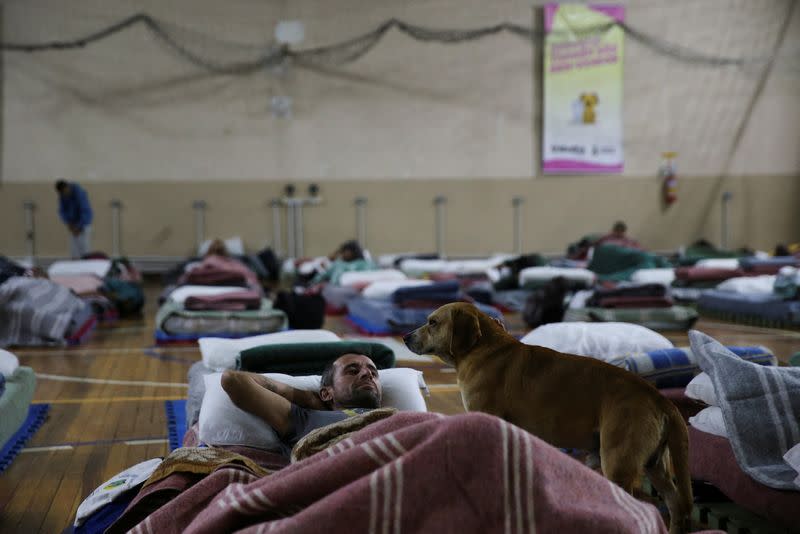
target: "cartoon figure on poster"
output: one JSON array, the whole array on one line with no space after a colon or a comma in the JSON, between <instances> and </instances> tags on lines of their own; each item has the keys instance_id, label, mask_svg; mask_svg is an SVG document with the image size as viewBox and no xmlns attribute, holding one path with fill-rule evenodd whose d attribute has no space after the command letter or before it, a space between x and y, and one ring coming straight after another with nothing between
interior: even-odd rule
<instances>
[{"instance_id":1,"label":"cartoon figure on poster","mask_svg":"<svg viewBox=\"0 0 800 534\"><path fill-rule=\"evenodd\" d=\"M572 122L575 124L595 124L597 121L597 116L596 109L599 104L599 98L596 92L582 92L572 103Z\"/></svg>"}]
</instances>

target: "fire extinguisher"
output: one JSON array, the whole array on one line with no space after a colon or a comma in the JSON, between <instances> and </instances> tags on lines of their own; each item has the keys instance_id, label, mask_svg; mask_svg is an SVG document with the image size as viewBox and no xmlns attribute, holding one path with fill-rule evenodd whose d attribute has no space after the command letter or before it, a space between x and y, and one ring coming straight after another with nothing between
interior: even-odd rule
<instances>
[{"instance_id":1,"label":"fire extinguisher","mask_svg":"<svg viewBox=\"0 0 800 534\"><path fill-rule=\"evenodd\" d=\"M674 160L677 155L677 152L662 152L662 163L659 170L659 174L662 180L662 192L664 204L668 206L677 201L677 197L678 185Z\"/></svg>"}]
</instances>

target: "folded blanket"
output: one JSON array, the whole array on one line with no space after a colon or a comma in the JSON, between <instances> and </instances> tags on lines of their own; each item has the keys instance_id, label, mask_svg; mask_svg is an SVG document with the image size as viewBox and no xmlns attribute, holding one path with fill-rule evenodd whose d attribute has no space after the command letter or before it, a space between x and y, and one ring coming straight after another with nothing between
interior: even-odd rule
<instances>
[{"instance_id":1,"label":"folded blanket","mask_svg":"<svg viewBox=\"0 0 800 534\"><path fill-rule=\"evenodd\" d=\"M743 269L692 267L679 267L675 269L676 282L680 280L695 282L705 281L720 282L732 278L745 276Z\"/></svg>"},{"instance_id":2,"label":"folded blanket","mask_svg":"<svg viewBox=\"0 0 800 534\"><path fill-rule=\"evenodd\" d=\"M650 268L662 268L671 267L669 261L662 257L641 250L606 244L595 247L588 269L596 273L601 280L628 280L635 271Z\"/></svg>"},{"instance_id":3,"label":"folded blanket","mask_svg":"<svg viewBox=\"0 0 800 534\"><path fill-rule=\"evenodd\" d=\"M184 306L186 310L212 310L225 311L248 310L258 309L261 304L261 296L258 292L250 290L244 290L235 292L223 293L218 295L190 296L186 299Z\"/></svg>"},{"instance_id":4,"label":"folded blanket","mask_svg":"<svg viewBox=\"0 0 800 534\"><path fill-rule=\"evenodd\" d=\"M194 296L212 296L228 293L242 292L243 286L218 286L196 285L184 285L173 289L167 295L166 300L176 303L182 306L185 302L187 298Z\"/></svg>"},{"instance_id":5,"label":"folded blanket","mask_svg":"<svg viewBox=\"0 0 800 534\"><path fill-rule=\"evenodd\" d=\"M777 274L782 267L787 266L800 267L800 259L794 256L779 256L770 258L762 258L752 257L740 259L740 263L743 270L749 273L760 274Z\"/></svg>"},{"instance_id":6,"label":"folded blanket","mask_svg":"<svg viewBox=\"0 0 800 534\"><path fill-rule=\"evenodd\" d=\"M700 371L697 357L689 347L681 348L662 349L645 352L622 355L618 355L610 360L609 363L622 367L654 383L659 388L685 387ZM777 359L771 351L763 346L744 347L730 346L729 350L738 357L756 364L773 366L777 365Z\"/></svg>"},{"instance_id":7,"label":"folded blanket","mask_svg":"<svg viewBox=\"0 0 800 534\"><path fill-rule=\"evenodd\" d=\"M662 296L621 296L617 297L604 297L597 299L596 304L602 308L668 308L674 305L673 301L670 297Z\"/></svg>"},{"instance_id":8,"label":"folded blanket","mask_svg":"<svg viewBox=\"0 0 800 534\"><path fill-rule=\"evenodd\" d=\"M430 285L432 283L427 280L406 280L388 281L376 281L371 283L363 290L361 294L364 298L381 299L389 299L395 291L401 288Z\"/></svg>"},{"instance_id":9,"label":"folded blanket","mask_svg":"<svg viewBox=\"0 0 800 534\"><path fill-rule=\"evenodd\" d=\"M451 281L438 282L425 285L399 288L392 295L392 301L397 304L401 305L405 302L410 301L430 301L442 304L459 300L463 298L460 289L460 285L458 281Z\"/></svg>"},{"instance_id":10,"label":"folded blanket","mask_svg":"<svg viewBox=\"0 0 800 534\"><path fill-rule=\"evenodd\" d=\"M199 264L195 264L177 280L179 285L191 284L204 285L209 284L224 285L226 280L242 280L246 286L253 290L261 292L261 286L255 273L237 259L213 254L202 259Z\"/></svg>"},{"instance_id":11,"label":"folded blanket","mask_svg":"<svg viewBox=\"0 0 800 534\"><path fill-rule=\"evenodd\" d=\"M295 375L307 375L320 374L326 365L340 356L352 353L365 355L371 358L379 370L394 367L395 361L395 356L392 350L383 344L357 341L332 341L328 342L301 343L270 345L251 348L241 351L237 360L237 369L258 373L271 372Z\"/></svg>"},{"instance_id":12,"label":"folded blanket","mask_svg":"<svg viewBox=\"0 0 800 534\"><path fill-rule=\"evenodd\" d=\"M686 330L690 328L698 318L697 311L689 307L676 305L668 308L611 308L589 307L575 307L569 306L564 315L563 321L627 322L641 325L654 330L669 330L673 329Z\"/></svg>"},{"instance_id":13,"label":"folded blanket","mask_svg":"<svg viewBox=\"0 0 800 534\"><path fill-rule=\"evenodd\" d=\"M697 356L702 369L710 375L718 399L736 458L742 469L756 480L772 488L799 491L800 487L795 483L796 471L782 459L791 447L800 442L800 368L761 366L741 360L711 337L698 331L690 331L689 336L693 353Z\"/></svg>"}]
</instances>

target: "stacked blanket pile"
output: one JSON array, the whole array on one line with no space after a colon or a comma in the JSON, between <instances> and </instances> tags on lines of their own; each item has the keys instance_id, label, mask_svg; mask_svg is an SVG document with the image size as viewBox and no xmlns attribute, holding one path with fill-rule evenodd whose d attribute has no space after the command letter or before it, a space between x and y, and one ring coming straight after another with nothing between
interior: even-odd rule
<instances>
[{"instance_id":1,"label":"stacked blanket pile","mask_svg":"<svg viewBox=\"0 0 800 534\"><path fill-rule=\"evenodd\" d=\"M382 298L374 298L364 297L351 300L348 304L348 319L361 331L372 335L403 334L425 323L429 314L444 304L455 302L466 302L471 301L461 289L460 283L455 280L436 282L401 287L387 294L381 293ZM503 314L494 307L475 303L478 308L494 317L501 318Z\"/></svg>"}]
</instances>

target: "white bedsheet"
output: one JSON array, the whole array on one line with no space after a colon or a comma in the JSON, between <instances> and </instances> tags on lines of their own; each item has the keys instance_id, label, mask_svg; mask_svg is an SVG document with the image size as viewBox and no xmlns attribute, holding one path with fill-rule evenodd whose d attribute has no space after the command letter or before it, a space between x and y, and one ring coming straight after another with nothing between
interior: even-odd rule
<instances>
[{"instance_id":1,"label":"white bedsheet","mask_svg":"<svg viewBox=\"0 0 800 534\"><path fill-rule=\"evenodd\" d=\"M89 260L67 260L57 261L50 265L48 272L48 277L61 276L71 276L91 274L102 278L107 275L111 267L111 260L99 259L93 259Z\"/></svg>"}]
</instances>

